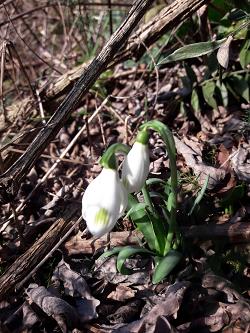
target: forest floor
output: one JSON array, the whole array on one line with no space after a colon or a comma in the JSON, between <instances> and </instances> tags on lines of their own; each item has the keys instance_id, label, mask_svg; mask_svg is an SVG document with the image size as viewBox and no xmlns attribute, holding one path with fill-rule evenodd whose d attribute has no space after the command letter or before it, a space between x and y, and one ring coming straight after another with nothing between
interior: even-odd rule
<instances>
[{"instance_id":1,"label":"forest floor","mask_svg":"<svg viewBox=\"0 0 250 333\"><path fill-rule=\"evenodd\" d=\"M228 69L224 69L217 64L214 70L210 54L183 61L177 61L156 66L156 62L166 57L169 42L172 50L193 42L202 42L202 34L195 32L198 22L191 17L174 30L165 35L137 61L127 60L104 72L65 123L56 137L50 142L22 181L18 192L11 202L2 205L0 227L0 332L146 332L205 332L242 333L250 330L250 267L250 225L250 135L249 88L247 97L247 76L249 69L240 67L239 52L245 37L235 38ZM1 111L0 127L1 169L2 173L12 166L52 115L60 101L64 98L68 88L56 94L49 86L63 78L63 74L74 77L71 70L88 61L100 50L111 31L118 26L128 11L128 3L113 8L112 27L106 6L94 7L74 4L70 7L59 1L50 6L33 1L1 4L1 75L0 79ZM126 266L133 270L131 274L123 275L117 271L116 255L99 258L102 253L118 246L148 246L128 216L120 218L110 235L94 241L81 217L81 200L86 187L101 171L100 158L107 147L116 142L132 145L140 125L151 119L158 119L170 128L175 138L178 175L178 198L177 221L182 233L182 259L164 280L157 284L151 284L155 263L151 256L138 254L126 261ZM161 179L166 186L170 173L168 156L162 139L152 131L149 143L150 153L150 173L148 179ZM161 214L161 196L166 194L156 181L150 187L153 202ZM208 16L204 27L209 33L220 34L218 27ZM65 223L65 232L56 234L52 227L60 229L60 223ZM237 85L246 87L239 91ZM215 82L213 89L208 82ZM142 200L140 192L136 197Z\"/></svg>"}]
</instances>

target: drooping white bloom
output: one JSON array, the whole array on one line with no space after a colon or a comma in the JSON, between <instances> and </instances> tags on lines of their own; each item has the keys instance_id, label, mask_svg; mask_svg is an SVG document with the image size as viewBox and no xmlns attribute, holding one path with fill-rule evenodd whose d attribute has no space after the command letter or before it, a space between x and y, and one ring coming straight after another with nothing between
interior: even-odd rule
<instances>
[{"instance_id":1,"label":"drooping white bloom","mask_svg":"<svg viewBox=\"0 0 250 333\"><path fill-rule=\"evenodd\" d=\"M129 193L136 192L141 190L148 176L149 172L149 165L150 165L148 145L136 141L133 145L130 151L124 160L122 171L122 180L125 187Z\"/></svg>"},{"instance_id":2,"label":"drooping white bloom","mask_svg":"<svg viewBox=\"0 0 250 333\"><path fill-rule=\"evenodd\" d=\"M119 178L117 170L107 168L103 168L100 174L90 183L85 192L82 199L82 215L86 222L89 231L96 237L100 237L112 230L118 219L123 213L127 206L127 192Z\"/></svg>"}]
</instances>

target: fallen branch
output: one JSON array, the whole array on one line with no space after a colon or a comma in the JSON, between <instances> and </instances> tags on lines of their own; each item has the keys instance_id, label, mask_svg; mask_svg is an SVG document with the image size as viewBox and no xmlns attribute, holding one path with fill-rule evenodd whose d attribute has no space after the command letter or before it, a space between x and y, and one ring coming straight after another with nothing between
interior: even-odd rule
<instances>
[{"instance_id":1,"label":"fallen branch","mask_svg":"<svg viewBox=\"0 0 250 333\"><path fill-rule=\"evenodd\" d=\"M185 239L189 239L208 240L208 239L215 240L223 239L225 241L232 243L248 243L250 240L250 223L238 222L240 223L228 223L217 225L192 226L186 227L180 227L182 234ZM92 254L101 248L104 248L107 244L107 238L108 237L104 236L94 241L91 239L83 239L80 232L76 235L71 237L72 238L63 245L69 255L84 254ZM136 231L128 232L127 230L122 232L112 232L110 236L110 246L112 247L130 245L138 245L140 239L142 240L143 235Z\"/></svg>"},{"instance_id":2,"label":"fallen branch","mask_svg":"<svg viewBox=\"0 0 250 333\"><path fill-rule=\"evenodd\" d=\"M39 263L44 262L44 258L48 259L48 254L51 255L52 254L51 250L56 247L55 246L67 233L70 229L75 227L77 218L75 218L77 211L79 207L73 206L67 209L63 215L63 217L58 219L34 244L9 267L4 274L0 276L0 299L2 299L7 293L11 291L20 289L27 279L27 276L30 277L29 273L33 273L36 271L33 270L36 266L40 268Z\"/></svg>"}]
</instances>

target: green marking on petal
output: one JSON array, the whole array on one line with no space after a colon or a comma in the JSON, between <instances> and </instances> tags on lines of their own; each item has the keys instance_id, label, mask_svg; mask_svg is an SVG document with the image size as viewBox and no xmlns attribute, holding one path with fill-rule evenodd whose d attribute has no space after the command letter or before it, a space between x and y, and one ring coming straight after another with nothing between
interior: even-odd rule
<instances>
[{"instance_id":1,"label":"green marking on petal","mask_svg":"<svg viewBox=\"0 0 250 333\"><path fill-rule=\"evenodd\" d=\"M108 224L109 220L109 215L107 210L103 208L102 208L96 213L95 218L95 224L106 226Z\"/></svg>"},{"instance_id":2,"label":"green marking on petal","mask_svg":"<svg viewBox=\"0 0 250 333\"><path fill-rule=\"evenodd\" d=\"M127 189L129 188L129 183L127 178L124 178L122 182L123 182L124 187Z\"/></svg>"}]
</instances>

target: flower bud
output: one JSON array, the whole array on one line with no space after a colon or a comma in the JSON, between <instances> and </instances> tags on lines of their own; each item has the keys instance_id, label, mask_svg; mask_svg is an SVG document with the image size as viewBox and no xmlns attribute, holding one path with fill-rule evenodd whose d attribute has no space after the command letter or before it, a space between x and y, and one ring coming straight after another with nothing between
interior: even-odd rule
<instances>
[{"instance_id":1,"label":"flower bud","mask_svg":"<svg viewBox=\"0 0 250 333\"><path fill-rule=\"evenodd\" d=\"M150 166L148 143L148 136L146 132L144 131L138 133L137 139L133 146L124 160L122 171L122 181L125 187L129 193L136 192L140 191L144 185L149 173L149 164Z\"/></svg>"},{"instance_id":2,"label":"flower bud","mask_svg":"<svg viewBox=\"0 0 250 333\"><path fill-rule=\"evenodd\" d=\"M104 167L100 174L90 183L85 192L82 199L82 215L86 222L88 229L93 236L100 237L112 230L118 219L123 213L127 205L127 193L119 178L117 170Z\"/></svg>"}]
</instances>

